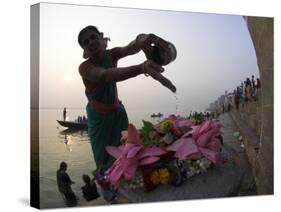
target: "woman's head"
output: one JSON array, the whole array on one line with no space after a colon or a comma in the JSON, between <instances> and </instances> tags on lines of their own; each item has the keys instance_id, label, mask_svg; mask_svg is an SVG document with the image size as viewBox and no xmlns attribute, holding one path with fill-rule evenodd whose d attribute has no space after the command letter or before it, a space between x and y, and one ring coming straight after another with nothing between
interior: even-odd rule
<instances>
[{"instance_id":1,"label":"woman's head","mask_svg":"<svg viewBox=\"0 0 281 212\"><path fill-rule=\"evenodd\" d=\"M103 52L104 51L106 47L106 41L108 40L103 38L103 33L102 33L94 26L87 26L80 31L78 37L78 42L79 44L83 49L84 50L83 57L86 58L93 56L96 54L98 54L102 51Z\"/></svg>"},{"instance_id":2,"label":"woman's head","mask_svg":"<svg viewBox=\"0 0 281 212\"><path fill-rule=\"evenodd\" d=\"M97 27L93 26L89 25L91 26L88 26L82 29L79 33L78 37L78 41L79 45L83 48L83 41L82 39L85 34L90 31L95 32L98 34L100 34L99 29L98 31Z\"/></svg>"},{"instance_id":3,"label":"woman's head","mask_svg":"<svg viewBox=\"0 0 281 212\"><path fill-rule=\"evenodd\" d=\"M83 177L83 181L87 184L91 183L90 182L90 177L88 175L84 174L83 173L82 179Z\"/></svg>"},{"instance_id":4,"label":"woman's head","mask_svg":"<svg viewBox=\"0 0 281 212\"><path fill-rule=\"evenodd\" d=\"M66 170L67 169L67 165L63 160L60 164L60 170Z\"/></svg>"}]
</instances>

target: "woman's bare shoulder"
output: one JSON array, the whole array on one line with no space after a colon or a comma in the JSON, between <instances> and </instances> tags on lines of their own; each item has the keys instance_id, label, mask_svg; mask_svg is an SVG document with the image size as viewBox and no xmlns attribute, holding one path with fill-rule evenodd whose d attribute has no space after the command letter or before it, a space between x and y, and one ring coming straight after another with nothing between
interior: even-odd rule
<instances>
[{"instance_id":1,"label":"woman's bare shoulder","mask_svg":"<svg viewBox=\"0 0 281 212\"><path fill-rule=\"evenodd\" d=\"M94 66L88 61L90 60L86 60L82 62L79 66L79 72L81 76L82 74L82 76L87 72L89 71L87 70L94 68Z\"/></svg>"}]
</instances>

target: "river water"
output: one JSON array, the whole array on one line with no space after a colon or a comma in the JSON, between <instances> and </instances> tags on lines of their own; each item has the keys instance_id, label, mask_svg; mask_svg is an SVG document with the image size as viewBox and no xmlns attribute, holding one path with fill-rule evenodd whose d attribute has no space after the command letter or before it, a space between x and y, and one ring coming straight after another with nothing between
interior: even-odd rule
<instances>
[{"instance_id":1,"label":"river water","mask_svg":"<svg viewBox=\"0 0 281 212\"><path fill-rule=\"evenodd\" d=\"M105 204L101 198L93 201L87 202L82 198L81 188L83 185L82 174L87 174L92 177L91 173L95 168L95 164L87 133L87 131L81 131L71 132L58 124L56 120L62 120L63 114L62 110L54 109L39 109L39 146L40 194L40 204L42 208L48 208L67 207L57 187L56 176L56 172L58 169L61 161L65 161L68 165L67 173L75 183L72 186L73 191L79 199L78 206L91 205L96 205ZM130 122L135 124L138 129L140 127L143 119L149 121L156 123L159 119L150 119L150 113L143 111L142 112L136 111L131 111L128 114ZM86 115L86 111L81 109L72 110L68 109L67 112L67 120L75 120L80 115Z\"/></svg>"}]
</instances>

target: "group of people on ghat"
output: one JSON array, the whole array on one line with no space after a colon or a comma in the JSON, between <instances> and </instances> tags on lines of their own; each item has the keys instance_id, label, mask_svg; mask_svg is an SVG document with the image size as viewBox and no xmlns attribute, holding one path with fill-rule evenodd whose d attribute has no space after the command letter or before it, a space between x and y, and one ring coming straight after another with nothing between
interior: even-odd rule
<instances>
[{"instance_id":1,"label":"group of people on ghat","mask_svg":"<svg viewBox=\"0 0 281 212\"><path fill-rule=\"evenodd\" d=\"M239 110L239 106L241 102L242 107L250 101L257 101L261 91L261 82L259 78L256 78L256 81L254 75L252 75L251 79L247 77L245 81L241 83L242 84L235 89L234 89L232 94L228 94L226 90L224 100L222 106L222 113L230 111L232 107L234 107Z\"/></svg>"}]
</instances>

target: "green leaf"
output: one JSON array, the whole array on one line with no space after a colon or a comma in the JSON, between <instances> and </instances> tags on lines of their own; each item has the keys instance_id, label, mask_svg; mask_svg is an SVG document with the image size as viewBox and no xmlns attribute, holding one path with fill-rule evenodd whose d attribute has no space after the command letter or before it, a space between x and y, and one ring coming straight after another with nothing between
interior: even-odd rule
<instances>
[{"instance_id":1,"label":"green leaf","mask_svg":"<svg viewBox=\"0 0 281 212\"><path fill-rule=\"evenodd\" d=\"M140 131L141 135L144 139L148 139L149 138L149 134L152 130L153 132L154 127L153 129L153 124L151 122L145 121L143 119L143 126Z\"/></svg>"},{"instance_id":2,"label":"green leaf","mask_svg":"<svg viewBox=\"0 0 281 212\"><path fill-rule=\"evenodd\" d=\"M144 147L148 147L151 146L151 142L148 138L144 137L142 139L142 143Z\"/></svg>"},{"instance_id":3,"label":"green leaf","mask_svg":"<svg viewBox=\"0 0 281 212\"><path fill-rule=\"evenodd\" d=\"M162 137L161 140L162 141L167 144L171 144L174 140L174 138L172 134L173 133L168 132L170 133L164 134L166 135Z\"/></svg>"},{"instance_id":4,"label":"green leaf","mask_svg":"<svg viewBox=\"0 0 281 212\"><path fill-rule=\"evenodd\" d=\"M143 119L143 128L141 128L145 131L149 131L149 132L153 130L154 128L153 129L153 124L151 122L145 121Z\"/></svg>"},{"instance_id":5,"label":"green leaf","mask_svg":"<svg viewBox=\"0 0 281 212\"><path fill-rule=\"evenodd\" d=\"M186 127L180 127L179 130L184 134L193 129L189 127L184 126Z\"/></svg>"}]
</instances>

